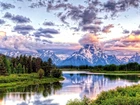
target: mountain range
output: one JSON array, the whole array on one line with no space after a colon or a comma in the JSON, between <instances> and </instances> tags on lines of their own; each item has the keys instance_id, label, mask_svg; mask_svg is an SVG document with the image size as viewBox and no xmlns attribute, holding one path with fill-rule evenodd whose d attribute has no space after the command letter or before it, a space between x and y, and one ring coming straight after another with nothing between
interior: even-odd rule
<instances>
[{"instance_id":1,"label":"mountain range","mask_svg":"<svg viewBox=\"0 0 140 105\"><path fill-rule=\"evenodd\" d=\"M125 64L131 62L136 62L140 64L140 54L137 53L133 55L133 56L129 58L125 57L121 59L119 59L114 55L109 55L104 52L101 48L96 46L92 44L87 44L83 46L83 48L79 49L81 50L75 52L65 59L63 60L56 55L53 51L47 50L38 50L38 52L36 53L25 53L17 51L8 51L4 53L3 54L7 56L14 57L22 55L20 54L25 55L30 55L36 57L40 57L43 61L47 61L49 57L50 58L51 58L54 64L56 64L58 66L67 66L71 65L75 66L86 65L90 66L105 65L115 64L116 65Z\"/></svg>"}]
</instances>

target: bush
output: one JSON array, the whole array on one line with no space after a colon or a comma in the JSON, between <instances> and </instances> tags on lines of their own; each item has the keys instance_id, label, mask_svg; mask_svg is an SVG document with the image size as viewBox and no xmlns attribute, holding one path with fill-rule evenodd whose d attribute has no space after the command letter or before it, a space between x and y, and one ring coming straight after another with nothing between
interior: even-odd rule
<instances>
[{"instance_id":1,"label":"bush","mask_svg":"<svg viewBox=\"0 0 140 105\"><path fill-rule=\"evenodd\" d=\"M43 69L39 69L38 72L39 78L41 79L42 78L44 74L44 70Z\"/></svg>"},{"instance_id":2,"label":"bush","mask_svg":"<svg viewBox=\"0 0 140 105\"><path fill-rule=\"evenodd\" d=\"M106 92L102 92L97 98L96 100L87 100L89 99L77 100L78 99L68 101L67 105L140 105L140 85L136 85L132 86L129 86L124 88L120 87L118 87L118 88L114 90L110 90Z\"/></svg>"},{"instance_id":3,"label":"bush","mask_svg":"<svg viewBox=\"0 0 140 105\"><path fill-rule=\"evenodd\" d=\"M53 71L52 69L51 75L52 77L56 77L57 78L61 77L62 73L62 71L58 69L54 69Z\"/></svg>"}]
</instances>

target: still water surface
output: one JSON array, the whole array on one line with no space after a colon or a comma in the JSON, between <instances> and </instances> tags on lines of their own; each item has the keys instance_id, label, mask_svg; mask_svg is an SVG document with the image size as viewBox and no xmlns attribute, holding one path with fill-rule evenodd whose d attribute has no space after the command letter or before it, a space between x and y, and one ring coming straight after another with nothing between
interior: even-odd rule
<instances>
[{"instance_id":1,"label":"still water surface","mask_svg":"<svg viewBox=\"0 0 140 105\"><path fill-rule=\"evenodd\" d=\"M63 76L65 79L66 80L59 82L61 83L55 83L39 85L36 85L14 89L5 90L7 89L0 90L0 105L66 105L67 101L71 99L76 99L74 98L80 99L86 96L90 98L95 99L99 93L100 94L102 91L106 91L110 89L114 89L119 86L128 86L136 84L140 84L140 79L138 76L134 75L116 75L118 76L113 75L95 74L94 74L87 72L76 72L72 71L74 72L63 72Z\"/></svg>"}]
</instances>

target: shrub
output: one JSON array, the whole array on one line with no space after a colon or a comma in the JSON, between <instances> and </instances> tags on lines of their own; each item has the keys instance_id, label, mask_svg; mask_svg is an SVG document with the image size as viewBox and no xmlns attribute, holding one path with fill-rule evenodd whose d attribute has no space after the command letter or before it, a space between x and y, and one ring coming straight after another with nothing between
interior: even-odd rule
<instances>
[{"instance_id":1,"label":"shrub","mask_svg":"<svg viewBox=\"0 0 140 105\"><path fill-rule=\"evenodd\" d=\"M42 78L44 74L44 70L43 69L39 69L38 72L39 78L41 79Z\"/></svg>"}]
</instances>

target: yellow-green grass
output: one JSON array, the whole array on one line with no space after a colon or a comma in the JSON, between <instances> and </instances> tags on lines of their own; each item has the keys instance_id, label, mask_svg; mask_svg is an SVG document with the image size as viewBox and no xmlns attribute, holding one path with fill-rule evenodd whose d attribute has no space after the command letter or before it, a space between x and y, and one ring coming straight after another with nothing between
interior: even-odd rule
<instances>
[{"instance_id":1,"label":"yellow-green grass","mask_svg":"<svg viewBox=\"0 0 140 105\"><path fill-rule=\"evenodd\" d=\"M79 100L77 99L68 101L67 105L140 105L140 85L134 85L136 86L131 86L123 88L121 87L119 87L116 89L105 92L103 92L98 96L96 100L92 100L85 98L83 100Z\"/></svg>"},{"instance_id":2,"label":"yellow-green grass","mask_svg":"<svg viewBox=\"0 0 140 105\"><path fill-rule=\"evenodd\" d=\"M60 81L64 79L62 77L58 78L48 77L49 78L44 77L41 79L39 79L39 77L37 73L32 73L30 74L12 74L8 76L0 76L0 89L3 88L9 88L24 87L30 85L42 84L47 83L59 82Z\"/></svg>"}]
</instances>

